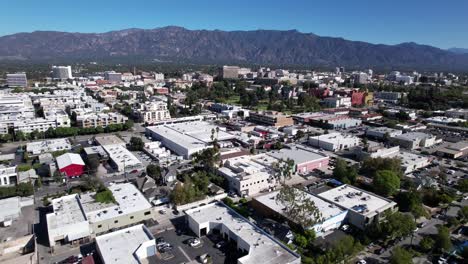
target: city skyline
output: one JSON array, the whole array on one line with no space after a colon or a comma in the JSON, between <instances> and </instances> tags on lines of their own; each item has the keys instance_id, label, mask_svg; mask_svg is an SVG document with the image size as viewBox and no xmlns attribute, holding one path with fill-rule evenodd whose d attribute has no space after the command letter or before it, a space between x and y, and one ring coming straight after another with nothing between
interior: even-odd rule
<instances>
[{"instance_id":1,"label":"city skyline","mask_svg":"<svg viewBox=\"0 0 468 264\"><path fill-rule=\"evenodd\" d=\"M433 0L424 2L424 6L418 1L408 2L396 1L374 5L369 1L340 2L335 5L323 2L310 3L303 0L295 0L285 7L278 1L257 1L253 3L243 0L232 3L216 3L209 0L186 3L179 1L166 2L154 1L150 3L134 2L130 5L122 1L102 1L98 3L85 0L78 6L71 6L59 1L49 1L45 3L37 3L33 1L20 1L7 5L4 16L0 17L0 36L39 30L91 33L97 33L134 28L152 29L172 25L184 27L193 30L207 30L244 31L260 29L273 30L296 30L321 36L341 37L349 40L392 45L407 42L429 45L445 49L454 47L461 48L468 48L468 36L459 33L465 31L468 19L462 12L468 8L468 3L462 1L442 6Z\"/></svg>"}]
</instances>

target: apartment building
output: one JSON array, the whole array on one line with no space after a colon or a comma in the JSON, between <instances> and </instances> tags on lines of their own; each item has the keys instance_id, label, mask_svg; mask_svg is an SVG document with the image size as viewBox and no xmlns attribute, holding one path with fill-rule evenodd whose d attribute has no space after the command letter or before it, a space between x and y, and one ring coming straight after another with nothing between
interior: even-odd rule
<instances>
[{"instance_id":1,"label":"apartment building","mask_svg":"<svg viewBox=\"0 0 468 264\"><path fill-rule=\"evenodd\" d=\"M16 185L16 184L18 181L18 176L16 170L17 166L14 166L8 167L4 165L0 165L0 186L7 186Z\"/></svg>"},{"instance_id":2,"label":"apartment building","mask_svg":"<svg viewBox=\"0 0 468 264\"><path fill-rule=\"evenodd\" d=\"M145 104L141 104L139 108L135 109L134 110L134 114L137 118L139 120L143 122L151 124L155 122L166 120L171 118L170 114L167 108L167 103L160 101L153 101L151 102L146 102Z\"/></svg>"},{"instance_id":3,"label":"apartment building","mask_svg":"<svg viewBox=\"0 0 468 264\"><path fill-rule=\"evenodd\" d=\"M91 114L87 114L81 115L76 117L77 126L80 127L84 128L99 127L106 127L112 124L124 124L127 120L128 122L128 118L118 113L89 113Z\"/></svg>"},{"instance_id":4,"label":"apartment building","mask_svg":"<svg viewBox=\"0 0 468 264\"><path fill-rule=\"evenodd\" d=\"M8 87L23 87L23 88L28 86L28 83L26 73L16 73L12 74L8 74L6 75L7 83Z\"/></svg>"}]
</instances>

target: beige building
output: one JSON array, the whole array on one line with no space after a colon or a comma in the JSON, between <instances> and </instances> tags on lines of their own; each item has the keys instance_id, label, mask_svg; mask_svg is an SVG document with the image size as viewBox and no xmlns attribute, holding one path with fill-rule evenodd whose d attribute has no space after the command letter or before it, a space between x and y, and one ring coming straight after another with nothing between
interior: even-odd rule
<instances>
[{"instance_id":1,"label":"beige building","mask_svg":"<svg viewBox=\"0 0 468 264\"><path fill-rule=\"evenodd\" d=\"M272 111L262 111L258 112L250 112L249 115L249 120L252 122L259 124L270 126L281 127L286 126L290 126L294 124L294 122L291 116L287 116L280 112Z\"/></svg>"},{"instance_id":2,"label":"beige building","mask_svg":"<svg viewBox=\"0 0 468 264\"><path fill-rule=\"evenodd\" d=\"M106 127L113 124L124 124L128 119L128 118L120 114L116 113L103 113L101 114L87 114L79 116L77 116L76 120L77 126L83 128L102 127Z\"/></svg>"},{"instance_id":3,"label":"beige building","mask_svg":"<svg viewBox=\"0 0 468 264\"><path fill-rule=\"evenodd\" d=\"M147 102L144 104L140 105L140 108L139 108L134 111L134 115L140 120L143 122L148 123L152 123L169 119L171 118L170 114L167 108L167 104L165 102L159 101L157 102Z\"/></svg>"}]
</instances>

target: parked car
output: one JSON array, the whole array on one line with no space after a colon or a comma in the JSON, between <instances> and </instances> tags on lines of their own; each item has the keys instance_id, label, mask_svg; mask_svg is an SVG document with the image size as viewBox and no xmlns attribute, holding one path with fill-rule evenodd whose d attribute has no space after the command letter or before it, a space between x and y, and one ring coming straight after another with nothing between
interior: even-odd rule
<instances>
[{"instance_id":1,"label":"parked car","mask_svg":"<svg viewBox=\"0 0 468 264\"><path fill-rule=\"evenodd\" d=\"M189 245L192 247L196 247L201 245L201 240L197 238L194 238L189 241Z\"/></svg>"}]
</instances>

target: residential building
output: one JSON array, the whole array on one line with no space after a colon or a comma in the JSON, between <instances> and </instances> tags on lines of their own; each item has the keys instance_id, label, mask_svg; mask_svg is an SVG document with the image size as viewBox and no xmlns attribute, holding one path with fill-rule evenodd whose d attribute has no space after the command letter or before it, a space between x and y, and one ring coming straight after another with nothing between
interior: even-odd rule
<instances>
[{"instance_id":1,"label":"residential building","mask_svg":"<svg viewBox=\"0 0 468 264\"><path fill-rule=\"evenodd\" d=\"M96 247L103 264L130 264L153 263L160 262L156 255L157 253L156 242L154 237L146 226L141 224L130 227L96 237Z\"/></svg>"},{"instance_id":2,"label":"residential building","mask_svg":"<svg viewBox=\"0 0 468 264\"><path fill-rule=\"evenodd\" d=\"M279 191L271 192L261 196L254 197L251 202L252 209L253 207L256 213L259 213L263 216L272 219L283 220L287 220L291 225L295 225L299 228L307 229L312 228L318 237L324 236L337 229L341 226L347 215L347 210L332 203L328 202L317 196L295 188L295 191L302 193L299 197L304 196L304 198L313 201L315 206L321 214L321 220L313 226L301 226L288 215L287 216L285 208L289 205L281 203L277 198ZM319 219L310 219L313 221L317 221ZM313 218L312 214L310 217Z\"/></svg>"},{"instance_id":3,"label":"residential building","mask_svg":"<svg viewBox=\"0 0 468 264\"><path fill-rule=\"evenodd\" d=\"M351 135L344 135L335 131L334 133L331 133L318 136L310 137L309 140L309 144L316 147L324 149L330 151L338 151L351 148L359 145L360 141L358 137Z\"/></svg>"},{"instance_id":4,"label":"residential building","mask_svg":"<svg viewBox=\"0 0 468 264\"><path fill-rule=\"evenodd\" d=\"M211 148L213 140L216 139L220 144L224 141L233 140L235 136L225 131L225 129L204 121L195 121L191 122L189 122L164 124L155 126L146 127L146 135L156 140L161 141L163 145L178 155L182 156L187 159L188 159L194 154L208 148Z\"/></svg>"},{"instance_id":5,"label":"residential building","mask_svg":"<svg viewBox=\"0 0 468 264\"><path fill-rule=\"evenodd\" d=\"M315 150L306 147L301 145L292 145L294 146L289 146L280 150L276 150L265 153L279 160L293 160L295 168L294 171L300 174L306 174L316 169L320 169L328 167L329 158L328 156Z\"/></svg>"},{"instance_id":6,"label":"residential building","mask_svg":"<svg viewBox=\"0 0 468 264\"><path fill-rule=\"evenodd\" d=\"M52 66L52 73L53 79L62 80L72 79L72 71L71 66Z\"/></svg>"},{"instance_id":7,"label":"residential building","mask_svg":"<svg viewBox=\"0 0 468 264\"><path fill-rule=\"evenodd\" d=\"M155 122L166 120L171 118L170 114L167 108L167 103L160 101L149 101L151 102L147 102L144 104L140 104L140 108L138 108L134 110L134 114L137 118L137 119L141 121L149 124L153 124Z\"/></svg>"},{"instance_id":8,"label":"residential building","mask_svg":"<svg viewBox=\"0 0 468 264\"><path fill-rule=\"evenodd\" d=\"M453 118L456 118L468 120L468 109L462 108L458 108L460 109L450 109L445 111L445 116Z\"/></svg>"},{"instance_id":9,"label":"residential building","mask_svg":"<svg viewBox=\"0 0 468 264\"><path fill-rule=\"evenodd\" d=\"M284 115L283 113L274 111L261 111L257 112L249 112L249 121L259 124L269 126L280 127L293 125L294 123L292 117Z\"/></svg>"},{"instance_id":10,"label":"residential building","mask_svg":"<svg viewBox=\"0 0 468 264\"><path fill-rule=\"evenodd\" d=\"M89 128L106 127L110 125L120 124L124 124L128 119L127 117L122 115L118 113L111 112L111 113L89 114L81 115L76 117L77 126L83 128Z\"/></svg>"},{"instance_id":11,"label":"residential building","mask_svg":"<svg viewBox=\"0 0 468 264\"><path fill-rule=\"evenodd\" d=\"M188 227L194 232L197 237L201 237L210 234L220 234L221 237L235 244L237 249L245 254L236 260L238 264L265 264L269 263L284 264L301 264L301 257L286 246L253 224L233 210L220 203L212 203L197 208L186 210Z\"/></svg>"},{"instance_id":12,"label":"residential building","mask_svg":"<svg viewBox=\"0 0 468 264\"><path fill-rule=\"evenodd\" d=\"M378 139L384 139L386 138L387 140L391 138L391 137L395 137L401 135L403 132L401 130L389 128L387 127L377 127L373 128L370 128L366 130L366 136Z\"/></svg>"},{"instance_id":13,"label":"residential building","mask_svg":"<svg viewBox=\"0 0 468 264\"><path fill-rule=\"evenodd\" d=\"M363 229L375 222L384 219L384 214L387 212L392 212L397 210L397 204L391 200L378 196L375 194L350 185L343 185L318 194L319 197L331 203L344 208L348 210L348 214L346 220L354 226Z\"/></svg>"},{"instance_id":14,"label":"residential building","mask_svg":"<svg viewBox=\"0 0 468 264\"><path fill-rule=\"evenodd\" d=\"M406 133L393 137L390 138L390 139L392 143L398 145L403 148L405 148L411 150L423 147L429 147L435 144L436 142L436 137L430 134L428 134L420 132L408 132L410 133Z\"/></svg>"},{"instance_id":15,"label":"residential building","mask_svg":"<svg viewBox=\"0 0 468 264\"><path fill-rule=\"evenodd\" d=\"M18 176L16 171L17 167L18 166L10 166L0 165L0 186L13 186L17 184L18 182Z\"/></svg>"},{"instance_id":16,"label":"residential building","mask_svg":"<svg viewBox=\"0 0 468 264\"><path fill-rule=\"evenodd\" d=\"M84 172L85 164L80 155L75 153L66 153L56 158L58 168L60 172L64 174L69 178L77 177L81 176Z\"/></svg>"},{"instance_id":17,"label":"residential building","mask_svg":"<svg viewBox=\"0 0 468 264\"><path fill-rule=\"evenodd\" d=\"M108 153L110 163L117 171L122 172L137 172L145 169L141 161L131 153L128 149L123 146L119 144L113 145L102 145L103 149Z\"/></svg>"},{"instance_id":18,"label":"residential building","mask_svg":"<svg viewBox=\"0 0 468 264\"><path fill-rule=\"evenodd\" d=\"M52 200L53 212L46 215L47 223L47 229L50 247L54 247L56 244L77 243L83 241L87 241L97 235L105 233L112 230L116 230L136 224L154 218L150 203L146 199L140 191L133 185L129 183L115 184L107 187L112 193L116 203L101 203L95 200L96 193L92 192L84 193L79 195L75 194L63 196Z\"/></svg>"},{"instance_id":19,"label":"residential building","mask_svg":"<svg viewBox=\"0 0 468 264\"><path fill-rule=\"evenodd\" d=\"M7 83L8 87L28 87L28 83L26 75L26 73L15 73L13 74L8 74L6 75Z\"/></svg>"},{"instance_id":20,"label":"residential building","mask_svg":"<svg viewBox=\"0 0 468 264\"><path fill-rule=\"evenodd\" d=\"M59 139L50 139L42 141L31 142L27 143L26 147L26 151L31 155L38 155L44 153L60 151L66 150L70 150L71 148L71 144L68 138L63 138Z\"/></svg>"}]
</instances>

